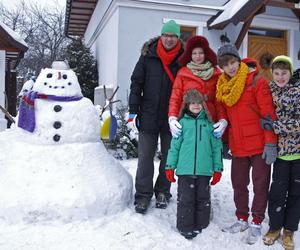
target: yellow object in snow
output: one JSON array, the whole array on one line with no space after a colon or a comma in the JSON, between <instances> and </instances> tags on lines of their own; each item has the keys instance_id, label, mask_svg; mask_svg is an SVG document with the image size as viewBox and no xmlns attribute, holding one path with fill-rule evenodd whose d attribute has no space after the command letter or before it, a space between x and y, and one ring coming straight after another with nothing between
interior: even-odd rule
<instances>
[{"instance_id":1,"label":"yellow object in snow","mask_svg":"<svg viewBox=\"0 0 300 250\"><path fill-rule=\"evenodd\" d=\"M108 117L104 122L101 128L101 133L100 131L101 139L108 140L110 135L110 129L111 117Z\"/></svg>"}]
</instances>

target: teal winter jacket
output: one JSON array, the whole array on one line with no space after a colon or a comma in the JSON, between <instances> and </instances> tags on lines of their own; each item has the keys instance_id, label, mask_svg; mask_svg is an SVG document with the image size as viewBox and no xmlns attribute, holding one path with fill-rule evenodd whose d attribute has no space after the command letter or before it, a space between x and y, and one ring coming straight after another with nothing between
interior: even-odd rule
<instances>
[{"instance_id":1,"label":"teal winter jacket","mask_svg":"<svg viewBox=\"0 0 300 250\"><path fill-rule=\"evenodd\" d=\"M212 176L214 172L219 172L223 171L222 152L222 143L221 139L218 139L213 136L213 124L208 120L204 111L201 111L199 115L195 118L192 117L187 114L178 122L182 125L182 133L180 137L172 139L170 148L168 152L166 167L166 169L176 169L176 175L197 175Z\"/></svg>"}]
</instances>

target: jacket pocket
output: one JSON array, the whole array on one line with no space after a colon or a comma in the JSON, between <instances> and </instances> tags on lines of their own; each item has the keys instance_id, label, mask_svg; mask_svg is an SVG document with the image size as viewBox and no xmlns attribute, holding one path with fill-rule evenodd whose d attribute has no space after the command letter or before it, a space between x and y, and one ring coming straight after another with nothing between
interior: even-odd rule
<instances>
[{"instance_id":1,"label":"jacket pocket","mask_svg":"<svg viewBox=\"0 0 300 250\"><path fill-rule=\"evenodd\" d=\"M259 150L263 148L264 144L264 133L262 129L260 128L259 121L256 121L258 122L248 124L244 124L242 127L243 144L244 144L246 150Z\"/></svg>"}]
</instances>

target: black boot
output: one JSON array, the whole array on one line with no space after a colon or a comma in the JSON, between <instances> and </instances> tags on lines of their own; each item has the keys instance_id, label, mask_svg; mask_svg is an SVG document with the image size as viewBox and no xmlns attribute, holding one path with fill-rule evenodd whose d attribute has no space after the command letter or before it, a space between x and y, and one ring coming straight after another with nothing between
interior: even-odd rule
<instances>
[{"instance_id":1,"label":"black boot","mask_svg":"<svg viewBox=\"0 0 300 250\"><path fill-rule=\"evenodd\" d=\"M166 209L166 208L168 204L168 200L169 200L165 194L163 193L158 193L156 197L156 208L162 209Z\"/></svg>"},{"instance_id":2,"label":"black boot","mask_svg":"<svg viewBox=\"0 0 300 250\"><path fill-rule=\"evenodd\" d=\"M149 201L142 199L144 200L141 200L135 201L135 211L138 213L144 214L146 213L150 202Z\"/></svg>"}]
</instances>

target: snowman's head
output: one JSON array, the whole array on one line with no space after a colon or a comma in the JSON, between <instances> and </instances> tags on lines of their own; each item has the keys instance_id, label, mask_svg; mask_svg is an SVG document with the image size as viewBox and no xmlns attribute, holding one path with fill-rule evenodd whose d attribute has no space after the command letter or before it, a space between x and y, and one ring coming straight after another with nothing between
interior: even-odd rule
<instances>
[{"instance_id":1,"label":"snowman's head","mask_svg":"<svg viewBox=\"0 0 300 250\"><path fill-rule=\"evenodd\" d=\"M76 75L74 71L63 67L62 66L60 70L58 66L57 68L48 68L42 69L38 77L37 78L32 90L42 94L50 95L63 96L82 96L81 89Z\"/></svg>"}]
</instances>

